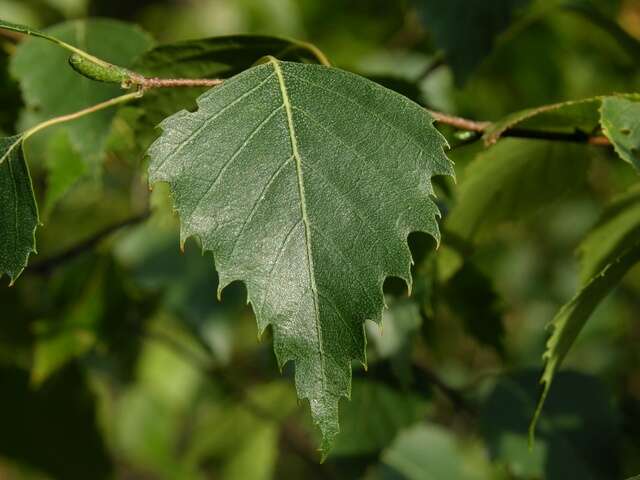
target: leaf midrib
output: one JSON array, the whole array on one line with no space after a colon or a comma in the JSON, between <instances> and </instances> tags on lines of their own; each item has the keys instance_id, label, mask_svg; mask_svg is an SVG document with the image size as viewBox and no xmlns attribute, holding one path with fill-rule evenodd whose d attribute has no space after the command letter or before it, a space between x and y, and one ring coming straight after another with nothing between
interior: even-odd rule
<instances>
[{"instance_id":1,"label":"leaf midrib","mask_svg":"<svg viewBox=\"0 0 640 480\"><path fill-rule=\"evenodd\" d=\"M320 357L321 376L323 391L326 391L325 356L323 345L322 334L320 326L320 317L318 304L319 298L317 287L315 280L315 272L311 247L311 227L307 209L303 174L302 167L302 160L299 152L298 141L296 134L291 103L281 67L279 61L271 57L270 62L273 66L278 82L287 118L288 128L292 150L292 154L295 160L298 189L300 199L302 219L305 231L305 242L307 262L309 279L314 307L316 332Z\"/></svg>"}]
</instances>

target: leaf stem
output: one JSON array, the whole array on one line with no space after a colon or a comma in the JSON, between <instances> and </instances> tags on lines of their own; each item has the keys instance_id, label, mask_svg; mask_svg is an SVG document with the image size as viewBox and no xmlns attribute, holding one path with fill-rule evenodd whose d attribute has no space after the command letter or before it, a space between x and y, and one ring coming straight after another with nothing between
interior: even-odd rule
<instances>
[{"instance_id":1,"label":"leaf stem","mask_svg":"<svg viewBox=\"0 0 640 480\"><path fill-rule=\"evenodd\" d=\"M134 92L123 95L92 106L82 110L69 114L53 118L37 125L26 131L22 136L23 141L27 139L36 133L42 130L55 125L71 121L104 109L136 99L141 98L143 94L142 89Z\"/></svg>"}]
</instances>

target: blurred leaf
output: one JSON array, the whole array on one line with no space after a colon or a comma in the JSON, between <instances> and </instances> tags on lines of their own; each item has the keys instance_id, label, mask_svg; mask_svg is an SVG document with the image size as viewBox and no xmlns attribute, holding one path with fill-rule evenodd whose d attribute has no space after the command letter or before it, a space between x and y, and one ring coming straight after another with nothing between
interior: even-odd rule
<instances>
[{"instance_id":1,"label":"blurred leaf","mask_svg":"<svg viewBox=\"0 0 640 480\"><path fill-rule=\"evenodd\" d=\"M509 27L516 12L529 4L529 0L413 0L418 7L421 17L427 28L433 36L435 44L444 51L448 62L453 70L457 85L461 86L473 71L492 50L497 37Z\"/></svg>"},{"instance_id":2,"label":"blurred leaf","mask_svg":"<svg viewBox=\"0 0 640 480\"><path fill-rule=\"evenodd\" d=\"M571 301L563 306L551 323L553 332L548 341L544 355L545 367L541 380L543 391L530 427L531 436L533 437L537 423L556 372L578 336L580 332L597 307L603 300L619 283L625 275L640 259L640 243L636 242L633 246L621 252L615 260L607 265L582 288Z\"/></svg>"},{"instance_id":3,"label":"blurred leaf","mask_svg":"<svg viewBox=\"0 0 640 480\"><path fill-rule=\"evenodd\" d=\"M39 222L37 206L33 191L29 170L24 157L22 135L5 138L0 138L0 277L7 273L12 284L25 268L27 264L29 255L36 252L35 245L35 231Z\"/></svg>"},{"instance_id":4,"label":"blurred leaf","mask_svg":"<svg viewBox=\"0 0 640 480\"><path fill-rule=\"evenodd\" d=\"M600 221L580 244L578 248L580 259L580 277L583 285L587 284L590 280L608 264L613 262L620 252L632 246L640 236L640 188L632 188L609 204L603 213Z\"/></svg>"},{"instance_id":5,"label":"blurred leaf","mask_svg":"<svg viewBox=\"0 0 640 480\"><path fill-rule=\"evenodd\" d=\"M168 227L157 226L157 217L151 221L132 230L120 240L115 250L117 258L128 269L138 285L147 291L155 292L160 297L162 306L168 311L184 320L186 324L207 346L215 356L217 361L225 363L230 360L231 350L231 326L237 321L239 316L247 312L244 295L240 288L231 288L225 293L223 302L217 300L215 294L219 280L213 266L213 257L209 254L202 255L195 242L189 242L182 254L178 248L179 239L172 221Z\"/></svg>"},{"instance_id":6,"label":"blurred leaf","mask_svg":"<svg viewBox=\"0 0 640 480\"><path fill-rule=\"evenodd\" d=\"M363 455L375 453L384 448L391 443L398 432L420 420L426 413L425 403L419 397L407 392L396 391L383 384L367 381L357 380L353 382L351 400L343 403L340 413L340 433L337 438L330 457Z\"/></svg>"},{"instance_id":7,"label":"blurred leaf","mask_svg":"<svg viewBox=\"0 0 640 480\"><path fill-rule=\"evenodd\" d=\"M71 267L60 276L49 282L49 288L55 291L54 309L36 321L33 327L35 340L31 378L33 384L38 387L54 373L74 359L87 357L91 354L95 358L100 358L102 365L111 367L112 371L125 379L131 376L133 365L138 353L141 332L155 304L155 298L138 298L131 293L127 280L109 258L97 258Z\"/></svg>"},{"instance_id":8,"label":"blurred leaf","mask_svg":"<svg viewBox=\"0 0 640 480\"><path fill-rule=\"evenodd\" d=\"M636 64L640 61L640 42L623 29L617 21L611 18L597 8L598 2L587 0L570 0L562 4L563 8L576 14L580 15L612 36L626 51Z\"/></svg>"},{"instance_id":9,"label":"blurred leaf","mask_svg":"<svg viewBox=\"0 0 640 480\"><path fill-rule=\"evenodd\" d=\"M80 75L68 66L69 53L55 45L49 44L37 39L29 39L20 45L12 59L11 72L19 81L27 107L37 113L37 120L41 121L78 111L116 96L121 90L119 86L92 81ZM118 21L102 19L91 19L66 22L44 30L44 33L74 45L102 59L124 67L131 65L136 57L152 46L152 41L148 35L136 27ZM97 171L115 113L115 109L106 109L78 119L65 126L74 149L79 153L91 172Z\"/></svg>"},{"instance_id":10,"label":"blurred leaf","mask_svg":"<svg viewBox=\"0 0 640 480\"><path fill-rule=\"evenodd\" d=\"M49 173L48 182L44 204L44 217L48 218L51 212L57 203L76 182L81 177L86 173L87 166L82 157L74 151L67 132L60 130L53 135L49 140L46 153L46 165Z\"/></svg>"},{"instance_id":11,"label":"blurred leaf","mask_svg":"<svg viewBox=\"0 0 640 480\"><path fill-rule=\"evenodd\" d=\"M371 322L367 324L367 340L371 342L374 346L376 351L381 358L388 358L403 350L410 349L410 339L413 333L419 330L422 323L419 306L413 299L405 299L395 300L387 298L386 300L390 306L382 312L382 323L379 326Z\"/></svg>"},{"instance_id":12,"label":"blurred leaf","mask_svg":"<svg viewBox=\"0 0 640 480\"><path fill-rule=\"evenodd\" d=\"M38 390L30 388L28 372L17 369L0 368L0 390L2 394L2 407L0 411L0 423L2 430L0 437L0 455L26 463L48 473L54 478L85 480L89 478L106 479L111 477L111 460L96 425L94 400L85 380L75 367L70 367L61 372Z\"/></svg>"},{"instance_id":13,"label":"blurred leaf","mask_svg":"<svg viewBox=\"0 0 640 480\"><path fill-rule=\"evenodd\" d=\"M633 166L640 174L640 102L618 97L608 97L603 99L601 111L603 131L613 144L616 151L621 158Z\"/></svg>"},{"instance_id":14,"label":"blurred leaf","mask_svg":"<svg viewBox=\"0 0 640 480\"><path fill-rule=\"evenodd\" d=\"M543 478L548 480L617 478L618 465L617 460L619 435L616 415L611 406L609 395L595 378L573 372L562 372L558 374L557 387L550 393L545 411L541 417L538 437L532 449L529 448L527 432L538 394L537 371L528 371L501 378L484 404L480 417L481 430L488 444L491 456L496 461L508 467L508 471L517 478Z\"/></svg>"},{"instance_id":15,"label":"blurred leaf","mask_svg":"<svg viewBox=\"0 0 640 480\"><path fill-rule=\"evenodd\" d=\"M434 424L424 424L415 426L400 433L393 445L382 454L382 461L389 469L381 478L416 480L438 480L442 479L453 480L482 479L487 477L488 472L475 469L465 468L463 451L454 436L448 431Z\"/></svg>"},{"instance_id":16,"label":"blurred leaf","mask_svg":"<svg viewBox=\"0 0 640 480\"><path fill-rule=\"evenodd\" d=\"M465 262L461 269L445 284L444 293L447 303L453 312L460 316L468 333L480 343L492 347L500 354L504 354L504 337L505 331L502 319L502 311L500 299L489 278L471 263Z\"/></svg>"},{"instance_id":17,"label":"blurred leaf","mask_svg":"<svg viewBox=\"0 0 640 480\"><path fill-rule=\"evenodd\" d=\"M416 229L438 237L436 218L439 212L431 197L431 175L452 174L452 166L442 150L445 141L433 127L427 112L403 97L358 76L327 67L284 62L271 58L268 64L252 68L199 98L199 110L193 113L183 111L162 122L163 134L150 148L150 183L169 182L182 223L181 240L194 236L201 239L204 250L213 251L220 278L219 291L234 280L245 281L261 333L271 323L276 354L280 366L294 360L299 397L310 401L312 415L323 433L323 452L328 450L338 430L338 401L350 391L351 360L364 361L364 319L380 320L383 305L382 282L387 275L410 281L410 258L405 236ZM200 161L206 151L207 162Z\"/></svg>"},{"instance_id":18,"label":"blurred leaf","mask_svg":"<svg viewBox=\"0 0 640 480\"><path fill-rule=\"evenodd\" d=\"M520 221L564 197L585 184L589 164L588 149L584 146L561 142L506 139L481 154L468 166L459 187L459 198L446 223L448 230L466 239L472 239L504 222Z\"/></svg>"}]
</instances>

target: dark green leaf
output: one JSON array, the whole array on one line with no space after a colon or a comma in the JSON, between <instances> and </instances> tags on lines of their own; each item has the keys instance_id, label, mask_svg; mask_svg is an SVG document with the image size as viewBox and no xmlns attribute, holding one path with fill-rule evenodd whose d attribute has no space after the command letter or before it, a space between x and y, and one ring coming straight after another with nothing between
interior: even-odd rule
<instances>
[{"instance_id":1,"label":"dark green leaf","mask_svg":"<svg viewBox=\"0 0 640 480\"><path fill-rule=\"evenodd\" d=\"M24 157L22 135L6 138L0 138L0 277L6 273L13 283L27 265L29 255L35 251L35 233L38 223L38 211L27 164Z\"/></svg>"},{"instance_id":2,"label":"dark green leaf","mask_svg":"<svg viewBox=\"0 0 640 480\"><path fill-rule=\"evenodd\" d=\"M617 478L618 429L616 415L612 408L609 395L595 378L573 372L562 372L558 374L557 387L550 393L545 411L540 420L539 433L533 446L529 447L527 432L529 423L534 411L539 388L536 371L527 371L501 378L483 405L480 417L480 427L493 460L506 466L515 478L543 478L548 480Z\"/></svg>"},{"instance_id":3,"label":"dark green leaf","mask_svg":"<svg viewBox=\"0 0 640 480\"><path fill-rule=\"evenodd\" d=\"M267 64L250 69L199 98L197 112L180 112L162 123L163 135L150 149L150 182L169 182L182 224L181 238L200 237L204 249L213 251L220 276L220 290L234 280L244 280L261 331L272 324L275 350L280 366L295 360L299 396L309 399L313 416L324 434L323 448L326 452L338 431L338 400L350 392L351 360L364 361L364 319L380 320L383 305L382 284L386 276L396 276L410 282L411 257L405 238L416 229L438 237L437 208L432 199L431 175L452 174L452 166L442 150L446 143L433 127L427 112L405 98L360 77L327 67L282 62L272 59Z\"/></svg>"},{"instance_id":4,"label":"dark green leaf","mask_svg":"<svg viewBox=\"0 0 640 480\"><path fill-rule=\"evenodd\" d=\"M432 35L437 46L443 49L452 68L458 85L462 85L473 71L492 50L497 37L509 27L516 12L527 5L530 0L413 0L418 6L423 21Z\"/></svg>"},{"instance_id":5,"label":"dark green leaf","mask_svg":"<svg viewBox=\"0 0 640 480\"><path fill-rule=\"evenodd\" d=\"M499 297L488 277L471 263L466 262L449 280L445 285L444 292L448 304L452 311L462 318L466 331L481 343L493 347L498 353L504 353L504 326L502 320L502 311Z\"/></svg>"}]
</instances>

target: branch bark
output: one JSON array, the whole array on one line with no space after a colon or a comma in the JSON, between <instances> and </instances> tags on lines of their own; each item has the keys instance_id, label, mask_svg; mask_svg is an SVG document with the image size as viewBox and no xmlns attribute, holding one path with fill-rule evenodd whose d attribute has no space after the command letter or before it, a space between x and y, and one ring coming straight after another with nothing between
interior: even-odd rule
<instances>
[{"instance_id":1,"label":"branch bark","mask_svg":"<svg viewBox=\"0 0 640 480\"><path fill-rule=\"evenodd\" d=\"M607 137L599 135L595 136L579 131L573 133L551 132L516 128L512 128L505 131L501 136L506 137L530 139L536 139L577 143L585 143L590 145L607 147L612 145ZM440 112L431 110L427 110L436 122L448 125L458 129L483 134L492 126L492 122L484 121L477 121L447 114Z\"/></svg>"}]
</instances>

